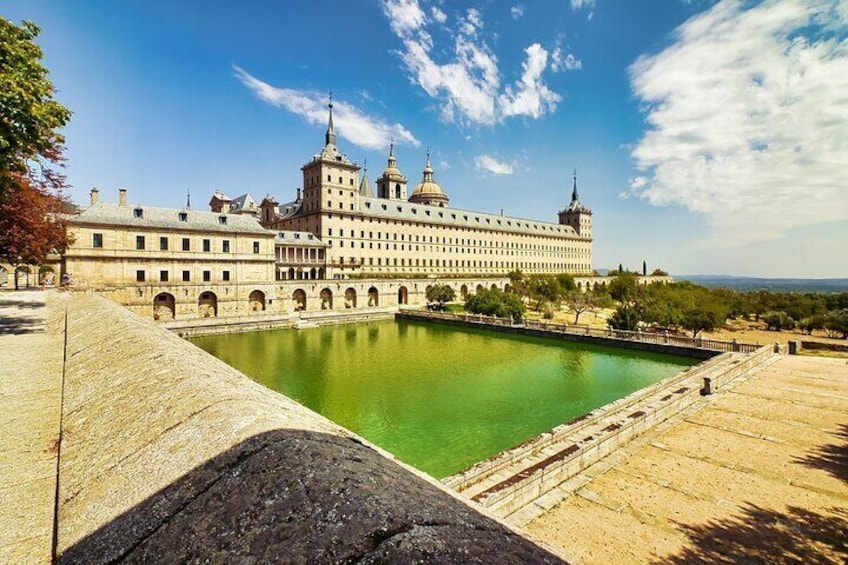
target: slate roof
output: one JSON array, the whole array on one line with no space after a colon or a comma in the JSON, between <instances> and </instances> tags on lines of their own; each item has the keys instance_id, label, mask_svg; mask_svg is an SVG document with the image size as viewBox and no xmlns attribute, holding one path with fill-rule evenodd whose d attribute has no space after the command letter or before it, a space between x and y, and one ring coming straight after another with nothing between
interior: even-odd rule
<instances>
[{"instance_id":1,"label":"slate roof","mask_svg":"<svg viewBox=\"0 0 848 565\"><path fill-rule=\"evenodd\" d=\"M275 238L275 245L295 245L303 247L328 247L328 245L320 240L320 239L310 232L288 231L277 231Z\"/></svg>"},{"instance_id":2,"label":"slate roof","mask_svg":"<svg viewBox=\"0 0 848 565\"><path fill-rule=\"evenodd\" d=\"M99 225L147 228L159 228L192 231L204 231L230 233L240 233L272 236L274 232L264 229L251 215L221 214L213 212L179 209L128 205L124 206L110 203L98 202L77 215L70 217L69 222L73 224L95 224ZM180 219L183 213L185 219Z\"/></svg>"},{"instance_id":3,"label":"slate roof","mask_svg":"<svg viewBox=\"0 0 848 565\"><path fill-rule=\"evenodd\" d=\"M548 222L441 207L380 198L360 198L360 212L367 216L378 218L440 224L458 227L502 231L532 235L575 238L580 237L571 226Z\"/></svg>"}]
</instances>

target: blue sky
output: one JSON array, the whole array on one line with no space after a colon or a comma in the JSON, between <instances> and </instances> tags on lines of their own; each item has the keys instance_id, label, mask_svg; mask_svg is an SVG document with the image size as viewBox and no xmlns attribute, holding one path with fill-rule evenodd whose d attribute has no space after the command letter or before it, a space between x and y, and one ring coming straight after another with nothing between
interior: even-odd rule
<instances>
[{"instance_id":1,"label":"blue sky","mask_svg":"<svg viewBox=\"0 0 848 565\"><path fill-rule=\"evenodd\" d=\"M126 187L134 203L181 207L190 189L194 208L205 208L216 187L233 196L246 192L289 200L301 184L300 168L323 144L327 93L333 90L340 145L352 160L367 164L372 181L384 168L389 139L394 137L399 165L413 186L419 181L428 146L437 177L456 207L553 221L571 193L571 169L578 169L581 200L594 211L595 268L650 265L677 273L812 277L848 276L848 3L837 0L776 0L761 2L674 0L443 1L435 0L359 0L316 2L147 1L143 2L11 0L0 11L6 19L30 19L42 26L41 44L60 100L75 113L66 131L69 180L74 200L85 204L90 187L99 186L102 198L115 201L117 187Z\"/></svg>"}]
</instances>

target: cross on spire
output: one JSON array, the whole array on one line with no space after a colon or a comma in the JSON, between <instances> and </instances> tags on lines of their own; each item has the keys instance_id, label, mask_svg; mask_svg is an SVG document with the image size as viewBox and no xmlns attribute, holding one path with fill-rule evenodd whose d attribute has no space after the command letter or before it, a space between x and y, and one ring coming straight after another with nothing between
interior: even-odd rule
<instances>
[{"instance_id":1,"label":"cross on spire","mask_svg":"<svg viewBox=\"0 0 848 565\"><path fill-rule=\"evenodd\" d=\"M577 171L578 170L574 169L573 174L573 184L572 201L573 203L578 202L579 198L578 199L577 178Z\"/></svg>"},{"instance_id":2,"label":"cross on spire","mask_svg":"<svg viewBox=\"0 0 848 565\"><path fill-rule=\"evenodd\" d=\"M328 105L329 111L328 127L325 136L325 145L336 145L336 135L334 130L333 115L332 111L333 109L333 105L332 98L333 94L331 90L329 93L329 101Z\"/></svg>"}]
</instances>

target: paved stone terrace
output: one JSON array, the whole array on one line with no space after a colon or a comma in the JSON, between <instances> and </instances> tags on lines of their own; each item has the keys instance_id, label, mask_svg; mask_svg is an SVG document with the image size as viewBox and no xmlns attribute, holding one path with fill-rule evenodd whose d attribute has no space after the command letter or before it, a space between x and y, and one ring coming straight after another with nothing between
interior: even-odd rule
<instances>
[{"instance_id":1,"label":"paved stone terrace","mask_svg":"<svg viewBox=\"0 0 848 565\"><path fill-rule=\"evenodd\" d=\"M0 563L47 563L51 562L62 377L61 327L46 327L46 293L39 291L15 292L0 292L0 431L0 544Z\"/></svg>"},{"instance_id":2,"label":"paved stone terrace","mask_svg":"<svg viewBox=\"0 0 848 565\"><path fill-rule=\"evenodd\" d=\"M785 357L731 390L709 398L701 404L570 481L571 494L560 492L548 499L547 512L532 520L533 511L524 515L531 537L555 547L565 548L586 563L848 563L848 360L791 356Z\"/></svg>"}]
</instances>

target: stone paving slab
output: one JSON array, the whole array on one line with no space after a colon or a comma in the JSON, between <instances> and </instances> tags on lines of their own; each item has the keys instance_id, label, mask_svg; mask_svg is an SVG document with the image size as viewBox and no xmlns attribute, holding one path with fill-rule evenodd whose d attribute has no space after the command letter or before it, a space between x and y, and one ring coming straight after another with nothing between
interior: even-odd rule
<instances>
[{"instance_id":1,"label":"stone paving slab","mask_svg":"<svg viewBox=\"0 0 848 565\"><path fill-rule=\"evenodd\" d=\"M61 327L53 320L47 323L48 301L56 300L55 291L0 292L0 429L4 430L0 436L0 563L51 563L58 444L62 366Z\"/></svg>"},{"instance_id":2,"label":"stone paving slab","mask_svg":"<svg viewBox=\"0 0 848 565\"><path fill-rule=\"evenodd\" d=\"M582 475L591 481L576 484L573 493L563 493L563 500L549 511L535 507L536 518L526 526L531 536L554 547L564 547L586 563L848 563L848 404L848 364L843 360L808 357L785 357L730 390L706 401L700 411L681 417L652 438L627 449L627 456L599 471L590 468Z\"/></svg>"}]
</instances>

